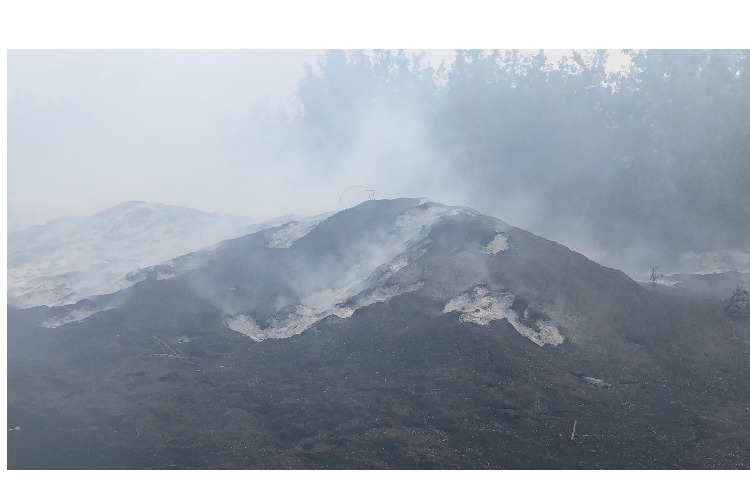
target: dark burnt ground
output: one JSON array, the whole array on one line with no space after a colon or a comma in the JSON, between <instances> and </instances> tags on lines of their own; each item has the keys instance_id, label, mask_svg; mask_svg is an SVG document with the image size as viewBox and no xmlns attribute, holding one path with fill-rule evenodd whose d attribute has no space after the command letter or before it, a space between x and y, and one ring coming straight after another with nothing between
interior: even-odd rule
<instances>
[{"instance_id":1,"label":"dark burnt ground","mask_svg":"<svg viewBox=\"0 0 750 500\"><path fill-rule=\"evenodd\" d=\"M602 343L594 348L572 343L540 347L516 333L506 321L496 321L485 327L459 322L457 313L440 316L428 313L443 307L417 292L359 310L348 320L330 317L299 336L257 343L206 320L187 331L181 321L161 323L113 321L111 316L128 311L110 311L51 331L35 327L45 310L8 311L8 427L21 426L21 431L8 431L8 465L9 469L66 468L189 468L404 469L463 468L557 469L598 468L615 469L750 468L750 401L746 371L750 340L749 326L725 321L719 303L653 296L641 313L596 320ZM603 379L610 387L599 387L582 381L581 375ZM209 308L193 313L205 318L214 314Z\"/></svg>"}]
</instances>

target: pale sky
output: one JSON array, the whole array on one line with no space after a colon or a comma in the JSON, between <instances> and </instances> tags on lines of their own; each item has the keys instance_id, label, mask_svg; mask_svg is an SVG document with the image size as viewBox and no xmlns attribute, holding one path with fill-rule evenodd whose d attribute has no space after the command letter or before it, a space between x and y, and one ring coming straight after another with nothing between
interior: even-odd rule
<instances>
[{"instance_id":1,"label":"pale sky","mask_svg":"<svg viewBox=\"0 0 750 500\"><path fill-rule=\"evenodd\" d=\"M393 136L385 138L398 149L388 157L374 144L363 144L361 158L354 158L345 173L311 172L302 159L292 164L278 164L271 158L273 146L266 121L297 112L293 95L307 63L314 66L322 50L15 50L8 52L8 218L10 230L68 215L88 215L124 201L141 200L265 219L289 213L311 214L341 209L340 193L351 185L367 185L375 188L377 197L428 196L433 194L416 179L409 179L403 165L396 166L393 159L411 154L410 145ZM428 59L436 67L443 59L450 66L453 50L427 51ZM440 161L418 151L419 161ZM363 201L350 192L351 202Z\"/></svg>"},{"instance_id":2,"label":"pale sky","mask_svg":"<svg viewBox=\"0 0 750 500\"><path fill-rule=\"evenodd\" d=\"M374 185L377 197L424 196L405 178L399 185L383 184L384 175L403 174L403 169L381 172L373 165L354 166L338 178L328 177L311 186L312 174L302 165L275 165L269 158L263 122L293 109L294 90L306 62L313 65L321 50L134 51L64 50L11 50L7 52L7 218L10 230L64 216L90 214L124 201L139 200L187 206L203 210L247 215L261 219L289 213L314 213L339 209L338 196L348 185ZM71 47L269 47L444 47L428 55L433 63L451 54L450 47L627 47L621 38L606 37L617 30L591 22L589 33L576 28L580 13L551 1L541 16L535 6L505 8L479 15L468 1L458 10L432 11L394 1L342 11L337 4L327 11L304 2L274 7L243 7L233 16L224 15L219 1L209 11L136 2L127 9L113 10L78 1L61 5L52 1L11 6L1 28L11 49ZM639 18L645 30L671 11L652 10L650 17L617 11L626 26ZM92 22L105 17L109 24Z\"/></svg>"},{"instance_id":3,"label":"pale sky","mask_svg":"<svg viewBox=\"0 0 750 500\"><path fill-rule=\"evenodd\" d=\"M290 110L296 81L303 76L303 62L315 63L318 51L9 51L8 56L8 194L9 218L26 217L37 223L56 215L90 214L122 201L141 200L188 206L199 209L251 215L257 210L251 199L257 196L268 165L243 164L233 153L262 109L272 113L278 108Z\"/></svg>"}]
</instances>

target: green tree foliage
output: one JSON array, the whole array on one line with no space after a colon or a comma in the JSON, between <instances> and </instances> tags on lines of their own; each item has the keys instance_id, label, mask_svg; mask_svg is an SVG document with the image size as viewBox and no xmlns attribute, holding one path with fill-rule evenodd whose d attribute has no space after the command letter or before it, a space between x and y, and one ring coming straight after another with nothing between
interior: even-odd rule
<instances>
[{"instance_id":1,"label":"green tree foliage","mask_svg":"<svg viewBox=\"0 0 750 500\"><path fill-rule=\"evenodd\" d=\"M452 175L443 175L448 191L459 174L466 190L474 194L476 206L502 216L516 208L524 217L511 217L509 221L552 238L583 228L604 251L624 251L636 240L667 253L648 257L669 259L682 252L745 247L750 243L750 167L750 52L737 50L659 50L625 51L631 60L628 70L618 74L607 72L608 52L574 52L553 65L542 50L535 54L507 51L458 50L452 67L433 69L418 55L410 58L400 51L351 52L331 51L300 81L298 95L302 108L294 138L308 158L335 169L337 159L348 152L372 117L396 116L378 123L382 127L400 127L401 122L422 122L434 150L444 157Z\"/></svg>"},{"instance_id":2,"label":"green tree foliage","mask_svg":"<svg viewBox=\"0 0 750 500\"><path fill-rule=\"evenodd\" d=\"M745 320L750 319L750 297L747 291L738 286L733 295L729 300L729 304L725 308L725 313L730 317L736 319L741 319Z\"/></svg>"},{"instance_id":3,"label":"green tree foliage","mask_svg":"<svg viewBox=\"0 0 750 500\"><path fill-rule=\"evenodd\" d=\"M750 89L750 75L747 70L747 53L740 51L649 51L632 52L632 61L629 73L621 78L622 95L617 109L619 113L631 113L624 122L627 131L617 142L622 155L631 159L620 172L630 178L633 190L643 195L628 197L629 202L620 208L628 211L642 209L646 214L669 213L670 225L655 217L649 236L686 244L694 243L699 235L724 244L734 245L747 241L747 234L725 228L746 224L750 216L750 203L746 194L750 188L750 174L745 164L750 148L748 93ZM700 232L691 234L694 227L700 227Z\"/></svg>"},{"instance_id":4,"label":"green tree foliage","mask_svg":"<svg viewBox=\"0 0 750 500\"><path fill-rule=\"evenodd\" d=\"M318 62L316 68L308 65L305 69L305 75L298 85L297 96L303 108L290 142L301 146L308 160L322 164L329 168L335 168L339 159L349 152L367 124L377 116L400 116L406 113L417 116L424 121L430 121L425 114L432 109L435 87L432 69L424 64L422 55L416 55L410 59L401 51L395 52L378 50L371 56L360 50L352 51L330 50Z\"/></svg>"}]
</instances>

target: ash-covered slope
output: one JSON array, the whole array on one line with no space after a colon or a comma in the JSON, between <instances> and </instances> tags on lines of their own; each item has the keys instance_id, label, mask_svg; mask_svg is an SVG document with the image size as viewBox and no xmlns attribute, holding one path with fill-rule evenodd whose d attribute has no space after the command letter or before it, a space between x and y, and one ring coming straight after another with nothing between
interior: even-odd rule
<instances>
[{"instance_id":1,"label":"ash-covered slope","mask_svg":"<svg viewBox=\"0 0 750 500\"><path fill-rule=\"evenodd\" d=\"M155 265L179 256L216 245L220 241L256 231L273 223L254 224L250 218L206 212L180 207L144 202L126 202L88 217L77 217L61 219L10 234L8 238L8 303L17 307L49 306L71 304L90 296L110 293L132 286L135 280L129 273L144 267Z\"/></svg>"},{"instance_id":2,"label":"ash-covered slope","mask_svg":"<svg viewBox=\"0 0 750 500\"><path fill-rule=\"evenodd\" d=\"M645 289L618 271L605 268L562 246L470 209L408 199L369 201L313 224L294 222L224 242L213 251L196 253L138 272L141 280L127 290L62 307L9 310L8 425L22 428L9 434L9 467L224 468L608 468L749 467L746 405L750 403L746 370L750 339L747 326L725 321L720 304L667 296Z\"/></svg>"},{"instance_id":3,"label":"ash-covered slope","mask_svg":"<svg viewBox=\"0 0 750 500\"><path fill-rule=\"evenodd\" d=\"M585 281L587 288L611 286L634 293L638 287L621 273L603 268L559 245L534 236L472 210L411 199L370 201L315 223L293 222L222 243L213 251L187 255L128 275L133 282L148 281L124 292L92 300L77 307L55 310L45 326L56 327L89 315L92 311L123 307L136 317L141 316L140 304L154 304L165 317L182 317L185 311L174 310L150 296L189 296L215 310L221 318L221 325L256 340L294 336L330 314L345 319L361 308L406 293L416 292L443 305L436 314L460 313L462 320L484 325L494 320L507 320L519 333L538 345L563 343L565 337L560 329L577 317L560 311L583 311L587 302L576 294L577 283Z\"/></svg>"}]
</instances>

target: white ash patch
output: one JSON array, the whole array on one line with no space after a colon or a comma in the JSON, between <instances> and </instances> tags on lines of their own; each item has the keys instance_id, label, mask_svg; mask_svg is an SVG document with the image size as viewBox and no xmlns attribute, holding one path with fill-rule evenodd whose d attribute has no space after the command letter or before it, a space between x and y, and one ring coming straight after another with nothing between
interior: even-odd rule
<instances>
[{"instance_id":1,"label":"white ash patch","mask_svg":"<svg viewBox=\"0 0 750 500\"><path fill-rule=\"evenodd\" d=\"M418 234L432 225L442 217L460 215L458 214L476 215L480 213L466 207L457 207L438 205L432 205L425 207L425 203L408 210L398 217L394 226L403 228L408 232L414 234Z\"/></svg>"},{"instance_id":2,"label":"white ash patch","mask_svg":"<svg viewBox=\"0 0 750 500\"><path fill-rule=\"evenodd\" d=\"M537 320L536 325L539 330L535 337L543 342L536 342L540 345L544 345L544 343L548 343L552 345L560 345L564 340L564 336L559 332L559 328L550 321L546 320Z\"/></svg>"},{"instance_id":3,"label":"white ash patch","mask_svg":"<svg viewBox=\"0 0 750 500\"><path fill-rule=\"evenodd\" d=\"M488 289L482 286L478 286L469 292L463 293L447 302L442 313L448 313L454 311L461 311L460 321L465 322L472 322L484 326L494 320L507 319L509 312L515 315L515 312L510 309L514 299L513 294L507 293L502 293L495 296L489 295Z\"/></svg>"},{"instance_id":4,"label":"white ash patch","mask_svg":"<svg viewBox=\"0 0 750 500\"><path fill-rule=\"evenodd\" d=\"M75 309L63 317L51 318L41 323L41 326L45 328L56 328L66 324L81 321L97 313L112 309L114 307L106 307L108 308L94 309L85 309L81 308Z\"/></svg>"},{"instance_id":5,"label":"white ash patch","mask_svg":"<svg viewBox=\"0 0 750 500\"><path fill-rule=\"evenodd\" d=\"M225 323L228 328L243 334L258 342L270 338L284 338L301 333L317 321L331 314L348 319L356 310L377 302L385 302L396 296L421 289L425 285L422 281L404 288L398 285L377 287L367 295L358 299L352 307L344 306L347 301L364 290L373 272L372 266L356 264L350 268L341 287L324 289L306 297L296 307L295 312L283 318L271 318L268 328L262 329L251 316L244 314L237 314L226 317ZM408 264L408 257L399 256L388 264L377 269L387 268L385 274L380 277L379 282L383 283L386 279Z\"/></svg>"},{"instance_id":6,"label":"white ash patch","mask_svg":"<svg viewBox=\"0 0 750 500\"><path fill-rule=\"evenodd\" d=\"M305 298L301 301L302 305L315 311L322 312L333 308L338 304L347 300L350 292L349 288L343 288L337 289L329 288L316 293Z\"/></svg>"},{"instance_id":7,"label":"white ash patch","mask_svg":"<svg viewBox=\"0 0 750 500\"><path fill-rule=\"evenodd\" d=\"M302 305L311 308L321 317L328 312L342 318L350 318L354 311L377 302L385 302L398 295L409 292L415 291L425 285L421 282L402 289L397 285L386 287L380 286L364 298L357 301L355 307L344 307L343 305L352 297L363 291L372 276L382 272L377 281L382 283L409 264L409 255L401 254L388 263L380 266L373 270L371 265L364 265L356 264L349 269L342 287L325 289L302 300Z\"/></svg>"},{"instance_id":8,"label":"white ash patch","mask_svg":"<svg viewBox=\"0 0 750 500\"><path fill-rule=\"evenodd\" d=\"M431 242L425 238L430 227L442 217L464 213L475 215L479 213L465 207L448 207L440 205L422 205L406 211L397 218L394 227L395 231L386 237L378 251L360 261L349 269L345 278L331 288L317 293L304 299L301 304L313 308L317 313L332 312L341 317L348 317L357 309L376 302L388 300L397 295L418 289L424 284L420 283L404 289L380 289L370 294L366 300L360 301L354 309L342 306L348 299L358 294L371 284L373 279L381 284L408 265L414 258L418 258L428 251L424 246ZM420 246L406 254L408 249L421 241Z\"/></svg>"},{"instance_id":9,"label":"white ash patch","mask_svg":"<svg viewBox=\"0 0 750 500\"><path fill-rule=\"evenodd\" d=\"M241 314L228 317L225 322L227 327L234 331L245 335L258 342L270 338L286 338L301 333L318 320L318 318L310 308L298 305L293 313L288 314L285 318L274 318L270 320L268 327L264 329L259 326L252 316Z\"/></svg>"},{"instance_id":10,"label":"white ash patch","mask_svg":"<svg viewBox=\"0 0 750 500\"><path fill-rule=\"evenodd\" d=\"M603 388L611 387L611 384L606 382L602 379L586 376L581 376L580 379L585 382L589 384L593 385L597 387L605 387Z\"/></svg>"},{"instance_id":11,"label":"white ash patch","mask_svg":"<svg viewBox=\"0 0 750 500\"><path fill-rule=\"evenodd\" d=\"M177 207L142 203L130 203L117 206L89 217L62 219L16 233L8 237L8 303L21 308L27 308L41 305L54 306L72 304L86 297L111 293L130 287L133 283L122 277L141 268L155 265L174 257L210 247L223 240L244 235L251 221L247 218L205 213Z\"/></svg>"},{"instance_id":12,"label":"white ash patch","mask_svg":"<svg viewBox=\"0 0 750 500\"><path fill-rule=\"evenodd\" d=\"M379 287L366 296L356 301L354 307L345 307L341 305L344 301L336 305L332 310L332 314L342 318L350 318L356 310L378 302L386 302L395 297L402 294L418 290L424 286L424 282L419 282L402 289L398 284L390 287Z\"/></svg>"},{"instance_id":13,"label":"white ash patch","mask_svg":"<svg viewBox=\"0 0 750 500\"><path fill-rule=\"evenodd\" d=\"M175 277L179 275L178 274L174 272L169 272L157 271L156 275L156 279L160 281L170 279Z\"/></svg>"},{"instance_id":14,"label":"white ash patch","mask_svg":"<svg viewBox=\"0 0 750 500\"><path fill-rule=\"evenodd\" d=\"M290 222L284 225L277 231L273 234L272 239L266 246L269 248L289 248L293 243L306 235L323 220L326 216L320 216L313 219L304 221L296 221Z\"/></svg>"},{"instance_id":15,"label":"white ash patch","mask_svg":"<svg viewBox=\"0 0 750 500\"><path fill-rule=\"evenodd\" d=\"M342 319L348 318L352 316L356 309L349 307L344 307L336 306L333 310L333 314Z\"/></svg>"},{"instance_id":16,"label":"white ash patch","mask_svg":"<svg viewBox=\"0 0 750 500\"><path fill-rule=\"evenodd\" d=\"M464 213L477 215L478 213L463 207L449 207L438 205L427 205L423 204L405 211L395 221L393 231L377 242L380 248L370 258L360 262L362 268L358 274L363 277L368 277L378 268L384 265L388 266L386 270L392 274L397 272L409 263L409 257L403 254L412 246L425 239L432 225L439 221L443 217Z\"/></svg>"},{"instance_id":17,"label":"white ash patch","mask_svg":"<svg viewBox=\"0 0 750 500\"><path fill-rule=\"evenodd\" d=\"M232 330L247 336L256 341L264 340L267 336L251 316L240 314L228 317L225 322L227 327Z\"/></svg>"},{"instance_id":18,"label":"white ash patch","mask_svg":"<svg viewBox=\"0 0 750 500\"><path fill-rule=\"evenodd\" d=\"M373 270L366 278L377 277L378 282L383 283L409 264L410 260L408 254L400 254L385 264L379 266Z\"/></svg>"},{"instance_id":19,"label":"white ash patch","mask_svg":"<svg viewBox=\"0 0 750 500\"><path fill-rule=\"evenodd\" d=\"M388 271L392 274L394 274L404 267L408 265L409 261L408 256L402 255L395 258L388 266Z\"/></svg>"},{"instance_id":20,"label":"white ash patch","mask_svg":"<svg viewBox=\"0 0 750 500\"><path fill-rule=\"evenodd\" d=\"M257 341L269 338L283 338L300 333L317 321L331 314L348 319L356 310L377 302L385 302L398 295L418 290L424 286L423 281L404 287L399 285L385 286L387 280L409 264L412 259L420 257L427 251L426 245L430 243L426 238L429 228L442 217L463 214L477 215L479 213L467 208L424 204L404 212L397 220L393 230L382 242L378 250L350 267L347 271L346 277L328 288L316 292L304 298L297 307L296 312L285 318L275 318L270 321L268 328L262 329L251 316L240 314L229 315L225 321L228 327ZM271 248L287 248L313 228L321 219L312 221L290 223L278 229L267 246ZM356 299L355 304L347 303L351 298L369 289L373 290Z\"/></svg>"},{"instance_id":21,"label":"white ash patch","mask_svg":"<svg viewBox=\"0 0 750 500\"><path fill-rule=\"evenodd\" d=\"M501 251L508 250L509 247L507 235L503 233L498 233L489 244L482 248L482 253L487 254L496 254Z\"/></svg>"},{"instance_id":22,"label":"white ash patch","mask_svg":"<svg viewBox=\"0 0 750 500\"><path fill-rule=\"evenodd\" d=\"M392 276L409 264L411 257L407 254L399 254L388 263L377 267L373 270L369 266L364 274L359 266L354 266L357 270L356 279L350 280L345 288L337 290L336 302L332 310L333 314L345 319L351 316L355 310L379 302L387 302L392 298L401 294L416 291L424 286L423 281L403 288L398 284L387 287L382 285ZM364 290L368 283L374 282L381 284L365 296L358 299L353 307L344 307L343 304L356 295ZM417 257L422 255L427 249L422 249L416 252ZM350 271L349 275L354 274Z\"/></svg>"},{"instance_id":23,"label":"white ash patch","mask_svg":"<svg viewBox=\"0 0 750 500\"><path fill-rule=\"evenodd\" d=\"M384 302L391 298L396 296L399 292L399 285L395 285L390 287L379 287L372 292L372 293L368 295L368 301L377 302Z\"/></svg>"},{"instance_id":24,"label":"white ash patch","mask_svg":"<svg viewBox=\"0 0 750 500\"><path fill-rule=\"evenodd\" d=\"M516 312L511 309L515 296L511 293L492 293L487 287L479 285L447 302L443 310L443 314L455 311L461 312L460 321L475 323L484 326L495 320L507 319L516 331L538 345L542 346L546 344L557 345L561 344L564 340L557 327L550 321L540 320L536 321L537 331L521 323Z\"/></svg>"},{"instance_id":25,"label":"white ash patch","mask_svg":"<svg viewBox=\"0 0 750 500\"><path fill-rule=\"evenodd\" d=\"M274 338L286 338L301 333L314 323L319 319L315 313L311 308L301 305L297 305L294 312L287 315L287 317L282 319L274 318L271 320L268 330L271 330Z\"/></svg>"},{"instance_id":26,"label":"white ash patch","mask_svg":"<svg viewBox=\"0 0 750 500\"><path fill-rule=\"evenodd\" d=\"M421 289L424 285L423 281L403 288L398 285L394 285L390 287L379 287L363 298L357 301L355 308L352 310L356 310L369 305L380 302L386 302L395 297L402 294L415 291Z\"/></svg>"}]
</instances>

